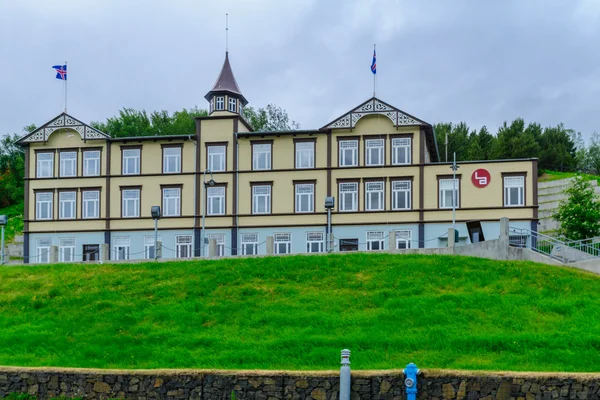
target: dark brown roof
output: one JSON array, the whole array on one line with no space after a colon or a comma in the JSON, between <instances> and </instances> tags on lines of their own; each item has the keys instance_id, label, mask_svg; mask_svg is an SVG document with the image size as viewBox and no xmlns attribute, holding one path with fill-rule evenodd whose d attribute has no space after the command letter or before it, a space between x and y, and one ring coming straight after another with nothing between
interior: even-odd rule
<instances>
[{"instance_id":1,"label":"dark brown roof","mask_svg":"<svg viewBox=\"0 0 600 400\"><path fill-rule=\"evenodd\" d=\"M244 105L247 104L247 100L243 96L232 71L228 56L228 52L226 52L225 60L221 71L219 76L216 81L212 89L207 94L205 97L208 101L212 95L219 92L227 92L231 93L236 94L241 98Z\"/></svg>"}]
</instances>

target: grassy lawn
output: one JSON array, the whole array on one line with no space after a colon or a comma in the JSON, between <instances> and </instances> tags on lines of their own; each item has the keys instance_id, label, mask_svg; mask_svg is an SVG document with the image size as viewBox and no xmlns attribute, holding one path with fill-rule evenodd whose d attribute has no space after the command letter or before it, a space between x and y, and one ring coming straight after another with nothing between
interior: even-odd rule
<instances>
[{"instance_id":1,"label":"grassy lawn","mask_svg":"<svg viewBox=\"0 0 600 400\"><path fill-rule=\"evenodd\" d=\"M600 176L573 172L562 172L546 170L542 170L543 174L539 178L539 182L543 182L559 180L570 178L580 175L586 180L595 180L600 184Z\"/></svg>"},{"instance_id":2,"label":"grassy lawn","mask_svg":"<svg viewBox=\"0 0 600 400\"><path fill-rule=\"evenodd\" d=\"M0 277L0 365L129 368L318 369L339 369L339 350L351 348L353 369L401 368L411 361L423 368L559 371L600 371L600 277L580 271L525 262L502 262L465 257L369 254L346 255L277 257L210 261L108 265L64 265L2 268Z\"/></svg>"}]
</instances>

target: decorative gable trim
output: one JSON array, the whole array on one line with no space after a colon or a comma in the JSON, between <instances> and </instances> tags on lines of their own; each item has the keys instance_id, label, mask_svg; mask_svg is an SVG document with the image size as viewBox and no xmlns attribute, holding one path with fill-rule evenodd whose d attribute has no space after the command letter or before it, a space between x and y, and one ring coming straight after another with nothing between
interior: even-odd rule
<instances>
[{"instance_id":1,"label":"decorative gable trim","mask_svg":"<svg viewBox=\"0 0 600 400\"><path fill-rule=\"evenodd\" d=\"M106 139L110 139L110 136L88 125L65 113L62 114L20 139L17 143L21 144L25 143L42 142L46 142L51 134L56 131L62 129L70 129L76 131L80 136L82 140Z\"/></svg>"},{"instance_id":2,"label":"decorative gable trim","mask_svg":"<svg viewBox=\"0 0 600 400\"><path fill-rule=\"evenodd\" d=\"M368 115L381 115L385 116L391 120L394 126L402 126L427 125L427 123L418 119L374 97L373 97L360 105L351 111L345 114L323 127L322 129L353 129L361 118Z\"/></svg>"}]
</instances>

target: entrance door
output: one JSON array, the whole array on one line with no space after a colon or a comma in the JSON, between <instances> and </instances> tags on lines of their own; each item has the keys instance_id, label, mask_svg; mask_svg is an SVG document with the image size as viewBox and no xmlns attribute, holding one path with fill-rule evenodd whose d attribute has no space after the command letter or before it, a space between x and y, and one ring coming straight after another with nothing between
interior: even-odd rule
<instances>
[{"instance_id":1,"label":"entrance door","mask_svg":"<svg viewBox=\"0 0 600 400\"><path fill-rule=\"evenodd\" d=\"M339 242L339 247L340 251L358 251L358 239L340 239Z\"/></svg>"},{"instance_id":2,"label":"entrance door","mask_svg":"<svg viewBox=\"0 0 600 400\"><path fill-rule=\"evenodd\" d=\"M83 261L98 261L99 259L99 245L83 245Z\"/></svg>"}]
</instances>

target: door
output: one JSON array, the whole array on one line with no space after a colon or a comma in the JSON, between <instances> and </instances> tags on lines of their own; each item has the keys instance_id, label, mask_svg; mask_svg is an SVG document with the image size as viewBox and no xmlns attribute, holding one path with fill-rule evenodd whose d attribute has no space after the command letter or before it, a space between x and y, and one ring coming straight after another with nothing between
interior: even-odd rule
<instances>
[{"instance_id":1,"label":"door","mask_svg":"<svg viewBox=\"0 0 600 400\"><path fill-rule=\"evenodd\" d=\"M339 247L340 251L358 251L358 239L340 239L339 243Z\"/></svg>"},{"instance_id":2,"label":"door","mask_svg":"<svg viewBox=\"0 0 600 400\"><path fill-rule=\"evenodd\" d=\"M83 245L83 261L98 261L99 259L99 245Z\"/></svg>"}]
</instances>

